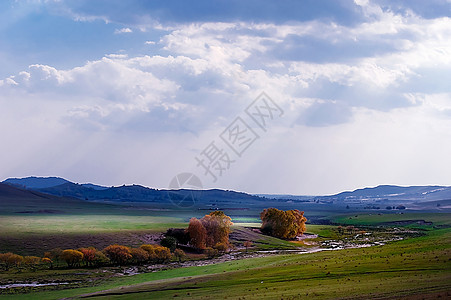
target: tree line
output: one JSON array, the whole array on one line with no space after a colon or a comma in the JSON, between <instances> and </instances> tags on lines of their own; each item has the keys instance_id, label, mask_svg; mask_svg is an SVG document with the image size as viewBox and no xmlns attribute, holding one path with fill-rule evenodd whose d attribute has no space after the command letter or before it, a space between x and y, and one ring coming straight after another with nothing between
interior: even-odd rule
<instances>
[{"instance_id":1,"label":"tree line","mask_svg":"<svg viewBox=\"0 0 451 300\"><path fill-rule=\"evenodd\" d=\"M95 267L109 265L123 265L132 264L155 263L162 263L167 262L173 258L182 259L185 255L184 250L176 249L172 254L169 248L163 246L146 244L136 248L115 244L106 247L102 251L92 247L73 249L64 249L56 248L44 253L44 257L30 256L23 256L9 252L7 253L0 253L0 265L4 270L8 270L12 267L16 267L35 268L40 265L46 265L53 269L54 263L66 263L69 268L86 266L87 267Z\"/></svg>"}]
</instances>

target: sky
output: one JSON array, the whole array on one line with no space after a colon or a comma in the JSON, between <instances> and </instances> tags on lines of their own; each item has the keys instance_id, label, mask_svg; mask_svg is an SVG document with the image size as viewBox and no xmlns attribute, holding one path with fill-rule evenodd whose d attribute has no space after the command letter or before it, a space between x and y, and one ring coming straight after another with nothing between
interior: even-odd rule
<instances>
[{"instance_id":1,"label":"sky","mask_svg":"<svg viewBox=\"0 0 451 300\"><path fill-rule=\"evenodd\" d=\"M451 185L451 0L298 0L248 0L155 1L133 0L0 0L0 178L35 176L59 176L75 182L107 185L137 184L157 188L168 188L175 179L191 178L180 174L195 174L190 185L256 193L321 195L383 184L406 185ZM183 188L188 184L175 180Z\"/></svg>"}]
</instances>

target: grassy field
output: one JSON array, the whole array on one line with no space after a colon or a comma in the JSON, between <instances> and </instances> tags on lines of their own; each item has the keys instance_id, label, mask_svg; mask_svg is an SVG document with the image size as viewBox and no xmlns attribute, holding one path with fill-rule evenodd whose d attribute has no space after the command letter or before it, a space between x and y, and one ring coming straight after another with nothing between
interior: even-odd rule
<instances>
[{"instance_id":1,"label":"grassy field","mask_svg":"<svg viewBox=\"0 0 451 300\"><path fill-rule=\"evenodd\" d=\"M428 295L450 297L451 289L451 229L429 231L427 236L393 243L384 246L296 255L283 255L241 260L206 266L170 270L114 279L98 287L36 293L26 295L8 296L8 299L56 299L64 297L84 297L80 295L103 299L164 299L176 297L195 299L227 298L232 299L278 299L307 297L321 299L346 298L383 298L419 295ZM90 294L96 291L103 291L96 294Z\"/></svg>"},{"instance_id":2,"label":"grassy field","mask_svg":"<svg viewBox=\"0 0 451 300\"><path fill-rule=\"evenodd\" d=\"M366 214L340 215L332 218L333 221L341 224L358 225L400 225L412 227L427 228L422 222L418 223L418 221L433 222L432 226L451 225L450 213L432 213L412 212L402 213L403 214L397 213L373 214Z\"/></svg>"},{"instance_id":3,"label":"grassy field","mask_svg":"<svg viewBox=\"0 0 451 300\"><path fill-rule=\"evenodd\" d=\"M189 267L123 277L106 279L98 286L15 295L0 296L0 299L58 299L66 297L85 297L104 299L164 299L176 297L194 299L212 299L216 298L243 299L297 299L301 298L330 299L338 298L379 299L398 297L425 299L438 297L451 298L451 228L438 229L428 225L418 225L426 235L375 247L327 251L305 254L278 255L234 261L199 267ZM359 224L374 225L396 221L415 220L434 220L439 225L449 224L451 216L438 214L417 216L419 215L388 215L378 219L371 215L357 217ZM327 238L335 234L334 226L322 225L308 226L308 231ZM342 216L343 220L353 221L356 217ZM71 272L86 272L86 270L72 270ZM235 230L241 230L236 225Z\"/></svg>"}]
</instances>

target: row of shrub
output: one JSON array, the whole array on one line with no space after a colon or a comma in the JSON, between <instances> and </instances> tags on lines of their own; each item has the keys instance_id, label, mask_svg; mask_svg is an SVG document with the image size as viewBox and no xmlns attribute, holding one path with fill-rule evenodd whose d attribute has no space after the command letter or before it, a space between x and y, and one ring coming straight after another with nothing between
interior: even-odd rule
<instances>
[{"instance_id":1,"label":"row of shrub","mask_svg":"<svg viewBox=\"0 0 451 300\"><path fill-rule=\"evenodd\" d=\"M24 266L24 267L32 269L37 267L38 265L45 264L50 264L51 260L47 258L43 258L35 256L23 256L9 252L7 253L0 253L0 267L5 270L9 270L12 267Z\"/></svg>"},{"instance_id":2,"label":"row of shrub","mask_svg":"<svg viewBox=\"0 0 451 300\"><path fill-rule=\"evenodd\" d=\"M58 248L52 250L45 253L43 257L31 256L23 256L9 252L7 253L0 253L0 267L5 270L9 270L12 267L16 267L35 268L40 265L47 265L51 268L57 263L65 262L69 268L84 266L91 267L110 265L142 264L147 263L164 263L169 261L173 258L180 260L186 256L182 249L174 249L172 254L170 249L163 246L146 244L136 248L116 244L108 246L102 250L98 250L93 247L74 249L67 249L63 250Z\"/></svg>"}]
</instances>

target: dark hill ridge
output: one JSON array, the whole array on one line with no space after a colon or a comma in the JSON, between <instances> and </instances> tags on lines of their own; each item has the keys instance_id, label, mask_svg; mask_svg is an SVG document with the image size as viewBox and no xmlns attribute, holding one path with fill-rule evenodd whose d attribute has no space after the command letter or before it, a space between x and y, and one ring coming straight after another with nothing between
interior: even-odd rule
<instances>
[{"instance_id":1,"label":"dark hill ridge","mask_svg":"<svg viewBox=\"0 0 451 300\"><path fill-rule=\"evenodd\" d=\"M209 190L196 191L184 189L176 190L161 190L145 187L138 185L132 185L107 188L100 190L96 190L74 183L66 183L58 186L36 190L40 192L60 196L67 196L92 201L127 202L166 202L173 200L177 201L186 197L190 197L192 193L196 194L196 200L203 204L210 203L220 203L242 201L260 201L265 200L265 198L254 196L244 193L232 191L227 191L215 189Z\"/></svg>"},{"instance_id":2,"label":"dark hill ridge","mask_svg":"<svg viewBox=\"0 0 451 300\"><path fill-rule=\"evenodd\" d=\"M58 177L37 177L31 176L33 177L19 178L10 178L6 179L3 183L4 183L24 188L31 189L46 188L60 185L69 182L68 180Z\"/></svg>"},{"instance_id":3,"label":"dark hill ridge","mask_svg":"<svg viewBox=\"0 0 451 300\"><path fill-rule=\"evenodd\" d=\"M67 197L60 197L32 190L28 190L6 184L0 183L0 213L36 213L69 212L85 208L90 210L100 208L98 204L94 204L78 199ZM103 209L106 208L104 204Z\"/></svg>"},{"instance_id":4,"label":"dark hill ridge","mask_svg":"<svg viewBox=\"0 0 451 300\"><path fill-rule=\"evenodd\" d=\"M249 207L253 205L261 205L264 201L281 202L291 201L295 202L322 201L328 202L332 201L343 202L357 200L407 200L413 202L451 199L451 187L443 186L410 186L406 187L391 185L381 185L376 187L366 188L343 192L335 195L314 197L302 196L296 196L286 197L282 195L251 195L246 193L215 189L199 191L193 190L160 190L137 185L126 185L115 187L106 187L90 184L79 184L57 177L29 177L21 179L17 178L8 179L3 182L23 187L42 193L63 197L71 197L91 201L115 202L154 203L166 204L170 202L178 202L183 199L195 196L198 204L202 206L226 206Z\"/></svg>"},{"instance_id":5,"label":"dark hill ridge","mask_svg":"<svg viewBox=\"0 0 451 300\"><path fill-rule=\"evenodd\" d=\"M410 186L406 187L390 185L381 185L376 187L366 188L343 192L335 195L318 197L316 198L335 200L369 199L382 199L396 200L401 199L423 201L440 200L451 199L451 187L443 186Z\"/></svg>"},{"instance_id":6,"label":"dark hill ridge","mask_svg":"<svg viewBox=\"0 0 451 300\"><path fill-rule=\"evenodd\" d=\"M108 188L89 184L78 184L63 179L59 182L56 177L39 178L39 181L35 176L22 179L8 179L3 182L42 193L62 197L71 197L83 200L98 202L119 203L132 203L144 205L149 204L161 206L166 206L172 203L182 207L189 207L193 205L204 208L212 207L247 207L256 204L260 205L268 199L240 192L221 190L217 189L197 191L184 189L176 190L160 190L137 185L126 185ZM63 182L62 184L54 185L54 183ZM44 187L35 187L39 185Z\"/></svg>"},{"instance_id":7,"label":"dark hill ridge","mask_svg":"<svg viewBox=\"0 0 451 300\"><path fill-rule=\"evenodd\" d=\"M30 176L32 177L20 178L9 178L2 182L4 183L27 189L42 189L49 188L72 182L69 181L63 178L57 177L38 177ZM89 183L81 184L82 186L93 189L98 190L106 189L107 187L102 186Z\"/></svg>"}]
</instances>

